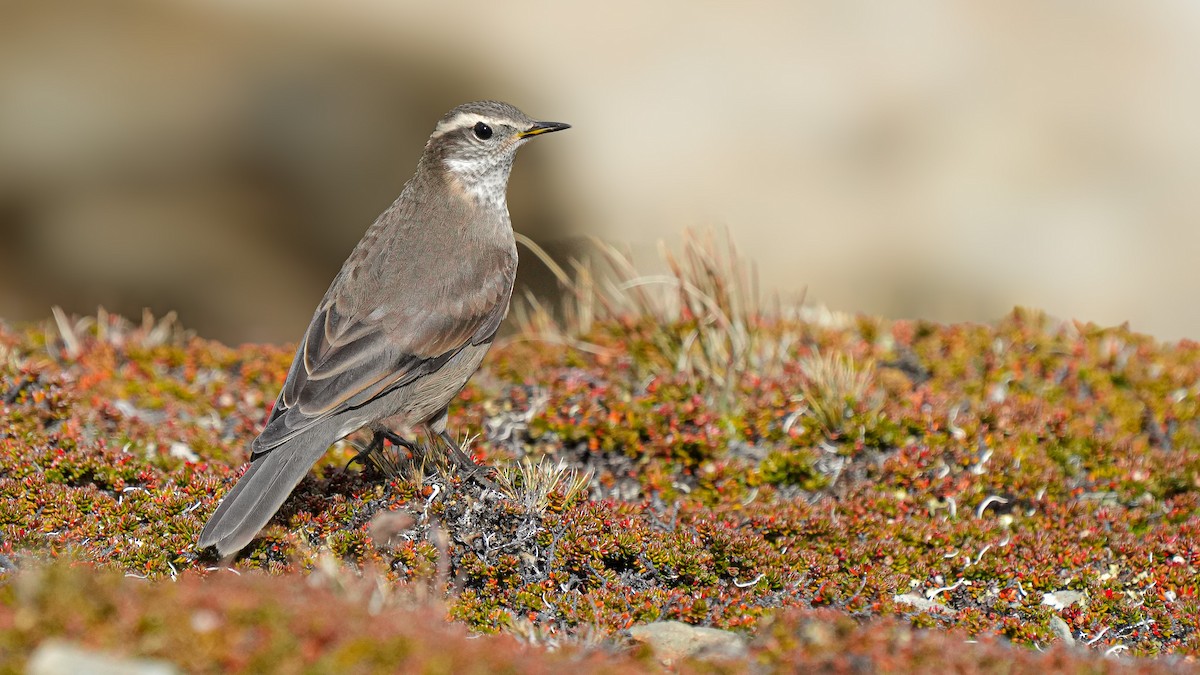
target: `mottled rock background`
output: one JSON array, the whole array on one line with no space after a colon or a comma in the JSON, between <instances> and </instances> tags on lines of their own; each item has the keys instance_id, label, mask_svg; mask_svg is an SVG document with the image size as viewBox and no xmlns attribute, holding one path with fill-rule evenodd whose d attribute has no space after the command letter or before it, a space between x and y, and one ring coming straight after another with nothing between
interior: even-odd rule
<instances>
[{"instance_id":1,"label":"mottled rock background","mask_svg":"<svg viewBox=\"0 0 1200 675\"><path fill-rule=\"evenodd\" d=\"M130 315L178 309L184 324L225 341L297 339L318 297L363 229L397 194L437 117L456 103L489 96L511 101L535 116L571 122L577 129L522 151L509 204L519 229L563 254L589 233L629 245L648 262L658 239L674 240L685 227L724 226L759 268L765 286L845 310L950 320L995 318L1017 303L1100 323L1122 322L1165 338L1200 337L1200 314L1191 306L1200 275L1200 8L1188 1L1132 4L1100 1L955 3L921 0L885 4L842 0L775 1L726 6L673 0L650 4L618 0L602 7L556 3L257 2L159 0L0 0L0 317L44 318L52 304L87 313L98 305ZM548 284L526 255L522 276L538 288Z\"/></svg>"}]
</instances>

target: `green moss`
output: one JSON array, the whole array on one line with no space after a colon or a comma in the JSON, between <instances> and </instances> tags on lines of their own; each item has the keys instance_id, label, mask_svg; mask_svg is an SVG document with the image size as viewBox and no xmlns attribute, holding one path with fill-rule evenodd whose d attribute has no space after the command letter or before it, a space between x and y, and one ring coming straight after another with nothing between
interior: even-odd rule
<instances>
[{"instance_id":1,"label":"green moss","mask_svg":"<svg viewBox=\"0 0 1200 675\"><path fill-rule=\"evenodd\" d=\"M803 450L774 451L765 458L758 469L762 482L774 485L792 485L810 492L819 491L827 485L827 478L815 470L811 453Z\"/></svg>"}]
</instances>

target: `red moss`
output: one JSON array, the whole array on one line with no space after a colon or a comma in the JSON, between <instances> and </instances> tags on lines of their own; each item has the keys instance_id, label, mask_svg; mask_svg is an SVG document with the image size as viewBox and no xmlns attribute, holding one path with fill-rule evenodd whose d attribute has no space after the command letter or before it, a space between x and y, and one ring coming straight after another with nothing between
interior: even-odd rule
<instances>
[{"instance_id":1,"label":"red moss","mask_svg":"<svg viewBox=\"0 0 1200 675\"><path fill-rule=\"evenodd\" d=\"M939 658L967 672L991 672L1004 654L1032 668L1109 670L1118 666L1091 657L1114 648L1126 655L1193 660L1200 652L1200 514L1200 344L1161 345L1127 330L1054 323L1020 310L993 326L862 320L847 329L788 326L806 337L772 372L736 374L726 390L662 360L660 344L688 328L637 320L599 326L586 338L600 353L523 341L497 349L452 412L452 428L483 433L474 450L495 464L542 453L594 475L587 501L553 496L542 511L454 479L385 479L341 470L352 450L331 451L236 564L255 581L230 582L228 572L200 578L208 564L193 549L196 534L236 476L294 352L287 348L222 345L109 317L78 330L71 345L40 329L0 329L0 553L30 570L9 574L1 586L0 635L24 655L42 635L63 634L208 670L251 669L277 658L295 659L295 669L444 658L397 624L326 620L324 605L360 612L364 601L336 591L306 591L313 572L331 560L393 592L445 599L445 614L479 632L510 632L568 644L651 620L676 619L760 635L751 658L766 666L917 670ZM152 578L143 591L70 618L48 605L31 628L16 626L21 581L54 557L84 560L104 570ZM852 355L856 364L876 363L872 383L832 430L812 418L800 393L816 391L798 361L815 353ZM236 630L177 644L166 637L127 642L147 625L174 625L161 605L211 611ZM416 524L385 542L371 540L366 525L379 510L405 510ZM1041 655L1003 643L1043 647L1058 640L1050 622L1057 615L1083 647ZM1062 609L1044 604L1045 593L1081 591L1084 601ZM895 598L907 594L930 597L945 611L926 612ZM75 592L94 575L87 569L56 581ZM267 591L296 601L263 604ZM785 328L768 322L756 328L767 335ZM982 645L960 649L965 635Z\"/></svg>"}]
</instances>

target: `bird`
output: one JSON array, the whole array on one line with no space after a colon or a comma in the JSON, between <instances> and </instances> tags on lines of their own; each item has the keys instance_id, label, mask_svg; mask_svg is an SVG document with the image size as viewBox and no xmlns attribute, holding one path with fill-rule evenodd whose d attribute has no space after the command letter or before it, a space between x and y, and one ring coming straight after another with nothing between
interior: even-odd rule
<instances>
[{"instance_id":1,"label":"bird","mask_svg":"<svg viewBox=\"0 0 1200 675\"><path fill-rule=\"evenodd\" d=\"M394 430L422 427L443 440L460 469L476 467L446 431L448 406L480 365L508 311L517 268L516 243L506 200L507 184L518 148L537 136L570 128L567 123L535 121L512 105L497 101L479 101L456 106L440 119L426 143L414 173L395 200L367 230L332 281L301 340L281 390L260 434L251 443L250 464L210 517L197 540L200 550L214 547L221 556L230 556L245 547L275 514L299 482L333 443L363 428L373 432L366 454L388 441L415 450L416 446Z\"/></svg>"}]
</instances>

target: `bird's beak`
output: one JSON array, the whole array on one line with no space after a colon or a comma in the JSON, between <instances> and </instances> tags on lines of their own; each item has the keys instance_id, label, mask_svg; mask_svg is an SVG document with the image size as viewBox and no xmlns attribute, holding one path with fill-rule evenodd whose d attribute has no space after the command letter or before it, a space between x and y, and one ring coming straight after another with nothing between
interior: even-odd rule
<instances>
[{"instance_id":1,"label":"bird's beak","mask_svg":"<svg viewBox=\"0 0 1200 675\"><path fill-rule=\"evenodd\" d=\"M558 122L536 122L528 129L519 133L518 136L521 138L526 138L542 134L568 129L572 125Z\"/></svg>"}]
</instances>

